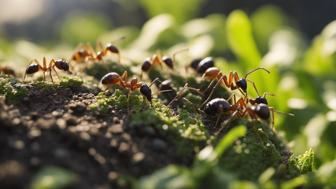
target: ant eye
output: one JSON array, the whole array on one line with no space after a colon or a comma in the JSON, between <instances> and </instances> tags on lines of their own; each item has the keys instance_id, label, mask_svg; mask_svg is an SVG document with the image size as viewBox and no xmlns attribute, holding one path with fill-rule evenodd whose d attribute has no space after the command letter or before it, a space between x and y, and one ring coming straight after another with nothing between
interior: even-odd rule
<instances>
[{"instance_id":1,"label":"ant eye","mask_svg":"<svg viewBox=\"0 0 336 189\"><path fill-rule=\"evenodd\" d=\"M174 67L172 58L165 56L162 58L162 61L171 69L175 68Z\"/></svg>"},{"instance_id":2,"label":"ant eye","mask_svg":"<svg viewBox=\"0 0 336 189\"><path fill-rule=\"evenodd\" d=\"M245 79L241 79L236 82L237 86L243 90L245 93L247 89L247 83Z\"/></svg>"}]
</instances>

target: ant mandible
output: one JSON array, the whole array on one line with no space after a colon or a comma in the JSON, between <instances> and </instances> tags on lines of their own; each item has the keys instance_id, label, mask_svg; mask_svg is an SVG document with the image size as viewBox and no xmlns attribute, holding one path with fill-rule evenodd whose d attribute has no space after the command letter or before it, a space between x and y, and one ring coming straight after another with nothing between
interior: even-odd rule
<instances>
[{"instance_id":1,"label":"ant mandible","mask_svg":"<svg viewBox=\"0 0 336 189\"><path fill-rule=\"evenodd\" d=\"M164 64L169 68L172 70L174 69L175 57L178 53L188 50L189 49L183 49L173 53L174 54L170 57L171 56L162 56L160 52L159 51L151 57L146 58L144 62L142 63L141 68L141 78L143 72L147 72L151 69L153 65L160 65L161 69L163 64Z\"/></svg>"},{"instance_id":2,"label":"ant mandible","mask_svg":"<svg viewBox=\"0 0 336 189\"><path fill-rule=\"evenodd\" d=\"M24 76L23 81L25 81L27 75L31 75L39 71L42 71L43 73L43 79L45 82L45 72L49 71L49 75L51 79L52 82L54 82L51 72L52 72L52 69L56 74L59 79L59 77L58 73L55 68L55 67L59 69L68 72L69 74L73 74L72 73L69 69L69 63L62 59L56 59L58 60L51 59L47 67L47 61L45 57L43 57L43 63L41 67L40 62L39 64L38 60L34 59L31 61L30 61L29 65L26 69Z\"/></svg>"},{"instance_id":3,"label":"ant mandible","mask_svg":"<svg viewBox=\"0 0 336 189\"><path fill-rule=\"evenodd\" d=\"M72 56L71 60L77 63L82 63L88 61L99 61L103 60L103 56L104 58L109 52L118 56L118 63L121 64L121 57L119 49L114 45L111 43L108 44L104 47L101 43L97 43L96 48L97 49L101 49L103 50L99 51L96 52L91 45L87 44L79 44L79 46L75 49L78 49ZM126 37L122 37L117 40L121 40L125 38Z\"/></svg>"},{"instance_id":4,"label":"ant mandible","mask_svg":"<svg viewBox=\"0 0 336 189\"><path fill-rule=\"evenodd\" d=\"M257 92L256 84L252 81L247 79L248 76L256 71L260 70L264 70L265 72L270 73L266 68L260 67L254 69L245 74L244 78L239 78L238 74L239 73L230 71L228 76L224 74L216 67L209 67L205 72L202 77L205 78L212 80L212 81L209 85L209 87L205 90L207 91L208 89L217 78L217 82L210 93L208 97L204 102L202 106L210 99L216 87L221 83L225 84L224 85L232 90L239 90L242 94L246 96L247 94L247 81L252 83L253 87Z\"/></svg>"}]
</instances>

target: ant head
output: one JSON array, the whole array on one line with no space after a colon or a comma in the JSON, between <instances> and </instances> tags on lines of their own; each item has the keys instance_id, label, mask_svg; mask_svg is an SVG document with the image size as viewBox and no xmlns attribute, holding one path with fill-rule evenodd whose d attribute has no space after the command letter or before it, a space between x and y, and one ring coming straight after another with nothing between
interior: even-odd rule
<instances>
[{"instance_id":1,"label":"ant head","mask_svg":"<svg viewBox=\"0 0 336 189\"><path fill-rule=\"evenodd\" d=\"M270 117L270 111L269 107L265 104L261 103L263 104L259 104L252 106L252 110L257 114L257 116L264 120L268 120Z\"/></svg>"},{"instance_id":2,"label":"ant head","mask_svg":"<svg viewBox=\"0 0 336 189\"><path fill-rule=\"evenodd\" d=\"M108 44L106 47L106 49L112 53L120 54L119 53L119 49L115 46L112 44Z\"/></svg>"},{"instance_id":3,"label":"ant head","mask_svg":"<svg viewBox=\"0 0 336 189\"><path fill-rule=\"evenodd\" d=\"M31 74L35 73L39 71L39 65L36 63L32 63L34 64L30 64L27 68L25 72L27 74Z\"/></svg>"},{"instance_id":4,"label":"ant head","mask_svg":"<svg viewBox=\"0 0 336 189\"><path fill-rule=\"evenodd\" d=\"M151 65L151 60L152 59L149 58L145 59L145 60L142 65L141 68L142 71L146 72L150 69Z\"/></svg>"},{"instance_id":5,"label":"ant head","mask_svg":"<svg viewBox=\"0 0 336 189\"><path fill-rule=\"evenodd\" d=\"M171 69L175 68L174 67L173 63L173 59L171 57L165 56L163 58L162 56L162 61Z\"/></svg>"},{"instance_id":6,"label":"ant head","mask_svg":"<svg viewBox=\"0 0 336 189\"><path fill-rule=\"evenodd\" d=\"M212 57L207 57L205 58L199 62L198 66L197 67L197 72L201 74L205 73L209 68L214 67L214 61Z\"/></svg>"},{"instance_id":7,"label":"ant head","mask_svg":"<svg viewBox=\"0 0 336 189\"><path fill-rule=\"evenodd\" d=\"M142 84L140 88L140 93L144 96L145 96L147 100L151 102L152 100L152 92L150 88L147 84Z\"/></svg>"},{"instance_id":8,"label":"ant head","mask_svg":"<svg viewBox=\"0 0 336 189\"><path fill-rule=\"evenodd\" d=\"M236 80L236 85L240 88L245 92L247 91L247 82L245 78L243 78L239 79L237 82Z\"/></svg>"},{"instance_id":9,"label":"ant head","mask_svg":"<svg viewBox=\"0 0 336 189\"><path fill-rule=\"evenodd\" d=\"M102 77L102 78L100 82L104 85L108 85L115 84L121 81L121 78L119 74L115 72L111 72Z\"/></svg>"},{"instance_id":10,"label":"ant head","mask_svg":"<svg viewBox=\"0 0 336 189\"><path fill-rule=\"evenodd\" d=\"M193 59L190 64L190 67L194 69L195 70L197 70L198 66L202 59L200 58L195 58L197 59Z\"/></svg>"},{"instance_id":11,"label":"ant head","mask_svg":"<svg viewBox=\"0 0 336 189\"><path fill-rule=\"evenodd\" d=\"M57 59L59 60L55 60L55 65L58 69L66 71L69 71L69 65L67 61L66 63L66 61L62 59Z\"/></svg>"},{"instance_id":12,"label":"ant head","mask_svg":"<svg viewBox=\"0 0 336 189\"><path fill-rule=\"evenodd\" d=\"M259 104L266 104L267 106L268 102L267 99L263 96L258 96L255 100L256 103Z\"/></svg>"},{"instance_id":13,"label":"ant head","mask_svg":"<svg viewBox=\"0 0 336 189\"><path fill-rule=\"evenodd\" d=\"M208 68L205 72L202 77L204 78L213 79L217 77L220 73L220 70L216 67L210 67L212 68Z\"/></svg>"}]
</instances>

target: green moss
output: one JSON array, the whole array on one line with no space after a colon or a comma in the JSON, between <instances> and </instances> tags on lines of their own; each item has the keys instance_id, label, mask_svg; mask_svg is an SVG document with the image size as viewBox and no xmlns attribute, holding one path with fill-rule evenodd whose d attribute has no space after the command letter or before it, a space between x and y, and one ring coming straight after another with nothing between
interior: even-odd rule
<instances>
[{"instance_id":1,"label":"green moss","mask_svg":"<svg viewBox=\"0 0 336 189\"><path fill-rule=\"evenodd\" d=\"M75 77L63 77L60 82L60 86L65 87L79 87L83 84L83 80L81 78Z\"/></svg>"},{"instance_id":2,"label":"green moss","mask_svg":"<svg viewBox=\"0 0 336 189\"><path fill-rule=\"evenodd\" d=\"M18 101L20 99L28 94L28 90L25 86L20 83L14 78L10 76L4 75L0 75L0 95L4 95L6 99L9 103L14 103Z\"/></svg>"},{"instance_id":3,"label":"green moss","mask_svg":"<svg viewBox=\"0 0 336 189\"><path fill-rule=\"evenodd\" d=\"M276 136L272 130L266 125L262 124L249 124L248 127L248 132L246 136L236 142L223 156L220 161L220 165L224 170L228 170L236 174L240 179L253 180L257 180L260 174L264 172L267 168L272 167L277 168L282 161L281 152L282 149L278 146L283 146L274 141L279 141L274 139Z\"/></svg>"},{"instance_id":4,"label":"green moss","mask_svg":"<svg viewBox=\"0 0 336 189\"><path fill-rule=\"evenodd\" d=\"M129 102L127 96L128 91L122 90L117 88L113 94L109 96L104 92L100 92L97 96L97 101L89 106L90 109L96 111L100 113L107 113L109 109L116 109L124 111L132 110L136 111L140 111L141 109L149 107L148 103L139 92L131 92L129 95Z\"/></svg>"},{"instance_id":5,"label":"green moss","mask_svg":"<svg viewBox=\"0 0 336 189\"><path fill-rule=\"evenodd\" d=\"M118 64L118 63L110 61L106 61L105 63L95 63L85 69L85 73L88 75L92 76L96 79L99 80L106 74L113 71L118 73L121 74L125 71L127 71L129 76L132 76L133 74L129 67L123 66Z\"/></svg>"},{"instance_id":6,"label":"green moss","mask_svg":"<svg viewBox=\"0 0 336 189\"><path fill-rule=\"evenodd\" d=\"M296 155L291 156L289 160L288 167L288 172L290 176L297 176L300 174L304 174L313 171L315 168L315 155L312 149L310 149L303 154L295 156Z\"/></svg>"},{"instance_id":7,"label":"green moss","mask_svg":"<svg viewBox=\"0 0 336 189\"><path fill-rule=\"evenodd\" d=\"M44 92L47 91L51 92L55 92L57 87L57 85L56 84L43 81L38 81L40 80L36 81L33 84L32 82L33 87Z\"/></svg>"}]
</instances>

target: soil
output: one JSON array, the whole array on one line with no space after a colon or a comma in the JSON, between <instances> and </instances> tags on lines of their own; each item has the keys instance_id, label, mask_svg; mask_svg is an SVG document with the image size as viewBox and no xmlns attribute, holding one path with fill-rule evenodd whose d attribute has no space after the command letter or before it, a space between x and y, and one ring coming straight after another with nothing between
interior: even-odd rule
<instances>
[{"instance_id":1,"label":"soil","mask_svg":"<svg viewBox=\"0 0 336 189\"><path fill-rule=\"evenodd\" d=\"M64 168L76 174L76 182L70 188L126 188L130 186L122 186L121 180L129 175L136 177L151 173L155 170L170 164L191 165L192 159L188 157L181 158L177 156L172 145L152 127L129 127L127 123L128 115L117 110L111 110L108 115L100 115L88 109L88 105L95 102L99 89L90 89L83 86L77 87L59 87L54 90L48 90L24 84L29 90L29 94L14 104L7 103L3 97L0 98L0 188L28 188L33 177L38 171L47 166L55 166Z\"/></svg>"}]
</instances>

